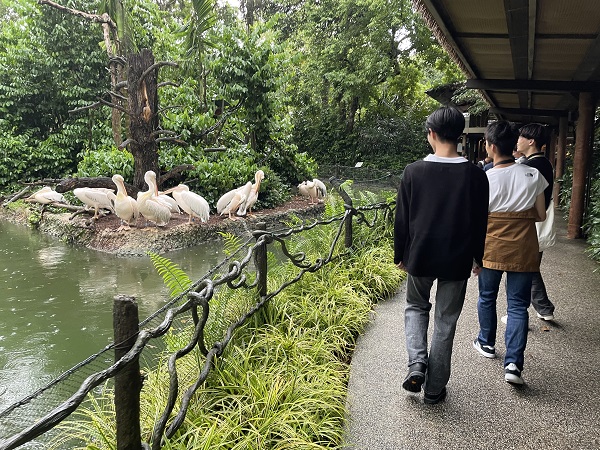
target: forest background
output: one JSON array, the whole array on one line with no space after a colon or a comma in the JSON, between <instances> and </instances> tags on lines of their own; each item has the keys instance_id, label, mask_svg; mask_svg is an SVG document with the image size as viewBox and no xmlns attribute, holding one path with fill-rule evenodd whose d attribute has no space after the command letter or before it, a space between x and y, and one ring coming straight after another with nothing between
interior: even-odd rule
<instances>
[{"instance_id":1,"label":"forest background","mask_svg":"<svg viewBox=\"0 0 600 450\"><path fill-rule=\"evenodd\" d=\"M149 48L157 62L165 62L158 72L158 126L156 137L158 171L163 174L185 164L194 167L171 179L171 183L184 182L214 205L221 194L252 179L255 171L261 168L267 174L258 206L269 207L285 202L298 182L317 175L319 165L353 166L361 160L363 167L380 168L400 174L405 165L429 153L424 133L424 119L439 104L424 93L432 87L465 79L406 0L243 0L238 7L213 0L62 0L0 0L0 192L15 191L22 183L73 176L86 177L121 175L130 183L134 182L134 158L127 145L130 119L126 113L116 114L107 104L122 104L115 87L114 66L124 67L131 56ZM594 257L600 258L600 187L597 144L585 227ZM108 41L100 19L107 12L114 24L114 40ZM567 172L565 190L569 189Z\"/></svg>"}]
</instances>

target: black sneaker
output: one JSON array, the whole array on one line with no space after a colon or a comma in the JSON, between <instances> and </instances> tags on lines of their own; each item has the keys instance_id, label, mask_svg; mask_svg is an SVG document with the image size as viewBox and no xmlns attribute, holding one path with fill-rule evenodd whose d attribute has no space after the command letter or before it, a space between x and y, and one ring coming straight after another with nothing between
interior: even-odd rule
<instances>
[{"instance_id":1,"label":"black sneaker","mask_svg":"<svg viewBox=\"0 0 600 450\"><path fill-rule=\"evenodd\" d=\"M477 340L479 339L475 339L473 342L473 347L482 355L488 358L495 358L496 356L495 349L493 346L483 345Z\"/></svg>"},{"instance_id":2,"label":"black sneaker","mask_svg":"<svg viewBox=\"0 0 600 450\"><path fill-rule=\"evenodd\" d=\"M517 366L513 363L509 363L505 368L505 381L512 384L519 385L523 385L524 381L521 375L521 370L519 370Z\"/></svg>"},{"instance_id":3,"label":"black sneaker","mask_svg":"<svg viewBox=\"0 0 600 450\"><path fill-rule=\"evenodd\" d=\"M409 371L402 385L403 389L404 389L410 392L420 392L425 379L426 365L423 363L415 363L409 366Z\"/></svg>"},{"instance_id":4,"label":"black sneaker","mask_svg":"<svg viewBox=\"0 0 600 450\"><path fill-rule=\"evenodd\" d=\"M426 393L424 394L424 398L423 400L425 404L436 404L443 401L446 397L447 393L445 386L440 393L435 395Z\"/></svg>"}]
</instances>

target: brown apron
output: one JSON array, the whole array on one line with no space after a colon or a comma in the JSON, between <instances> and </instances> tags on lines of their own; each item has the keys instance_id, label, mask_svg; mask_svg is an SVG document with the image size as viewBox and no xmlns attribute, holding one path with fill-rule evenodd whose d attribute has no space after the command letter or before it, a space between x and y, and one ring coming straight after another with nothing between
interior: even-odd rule
<instances>
[{"instance_id":1,"label":"brown apron","mask_svg":"<svg viewBox=\"0 0 600 450\"><path fill-rule=\"evenodd\" d=\"M539 272L540 267L538 242L535 224L535 209L518 212L497 212L489 213L483 262L483 267L497 270L517 272Z\"/></svg>"}]
</instances>

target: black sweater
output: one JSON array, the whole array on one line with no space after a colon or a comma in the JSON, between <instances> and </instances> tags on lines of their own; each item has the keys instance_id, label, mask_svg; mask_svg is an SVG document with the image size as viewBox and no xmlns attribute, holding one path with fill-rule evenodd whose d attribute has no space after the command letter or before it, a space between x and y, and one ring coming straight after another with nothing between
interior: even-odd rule
<instances>
[{"instance_id":1,"label":"black sweater","mask_svg":"<svg viewBox=\"0 0 600 450\"><path fill-rule=\"evenodd\" d=\"M481 266L483 256L487 222L489 195L489 186L487 177L484 171L470 163L449 163L418 161L406 166L398 191L394 235L395 263L403 262L408 272L414 276L428 276L450 280L469 279L474 259Z\"/></svg>"}]
</instances>

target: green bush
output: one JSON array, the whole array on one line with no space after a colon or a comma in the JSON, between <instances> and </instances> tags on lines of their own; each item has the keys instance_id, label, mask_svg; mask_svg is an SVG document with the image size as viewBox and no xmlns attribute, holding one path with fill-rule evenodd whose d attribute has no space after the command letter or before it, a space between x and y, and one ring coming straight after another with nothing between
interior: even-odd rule
<instances>
[{"instance_id":1,"label":"green bush","mask_svg":"<svg viewBox=\"0 0 600 450\"><path fill-rule=\"evenodd\" d=\"M78 165L77 177L111 177L115 174L120 174L127 180L133 180L133 155L125 150L119 150L113 147L111 148L104 148L94 151L88 151L84 152L83 157Z\"/></svg>"}]
</instances>

